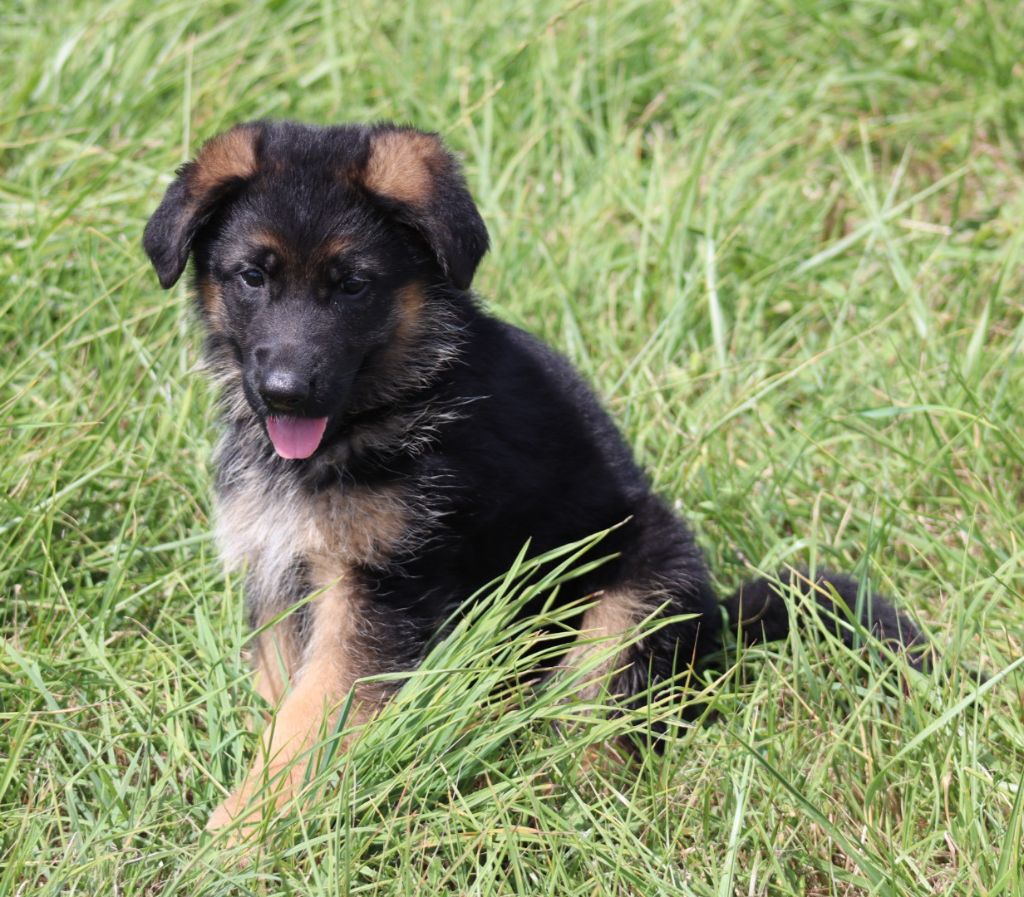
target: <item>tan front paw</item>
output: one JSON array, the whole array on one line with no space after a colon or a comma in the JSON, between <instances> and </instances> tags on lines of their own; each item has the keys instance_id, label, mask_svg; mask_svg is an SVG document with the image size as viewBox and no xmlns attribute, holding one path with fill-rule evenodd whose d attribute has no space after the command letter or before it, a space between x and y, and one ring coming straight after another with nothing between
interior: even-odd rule
<instances>
[{"instance_id":1,"label":"tan front paw","mask_svg":"<svg viewBox=\"0 0 1024 897\"><path fill-rule=\"evenodd\" d=\"M205 830L209 832L215 832L224 828L229 825L233 818L232 813L227 801L220 804L213 812L205 826Z\"/></svg>"},{"instance_id":2,"label":"tan front paw","mask_svg":"<svg viewBox=\"0 0 1024 897\"><path fill-rule=\"evenodd\" d=\"M248 839L254 832L261 818L259 808L250 808L251 790L244 788L239 788L234 792L214 810L205 827L206 832L216 833L228 828L232 828L229 837L232 844Z\"/></svg>"}]
</instances>

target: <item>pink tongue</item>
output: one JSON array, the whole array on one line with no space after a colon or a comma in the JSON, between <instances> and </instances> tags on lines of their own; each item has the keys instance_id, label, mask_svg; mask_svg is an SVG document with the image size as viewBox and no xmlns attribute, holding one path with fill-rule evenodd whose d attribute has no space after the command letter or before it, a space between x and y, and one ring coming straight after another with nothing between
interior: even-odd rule
<instances>
[{"instance_id":1,"label":"pink tongue","mask_svg":"<svg viewBox=\"0 0 1024 897\"><path fill-rule=\"evenodd\" d=\"M312 455L318 447L325 431L328 418L305 418L284 416L278 417L267 417L267 427L270 438L278 455L286 459L305 459Z\"/></svg>"}]
</instances>

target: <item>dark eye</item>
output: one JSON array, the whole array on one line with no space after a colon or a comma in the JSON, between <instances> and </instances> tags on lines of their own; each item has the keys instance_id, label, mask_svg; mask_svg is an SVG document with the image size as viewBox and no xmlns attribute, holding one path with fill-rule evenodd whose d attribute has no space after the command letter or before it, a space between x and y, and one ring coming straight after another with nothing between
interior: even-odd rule
<instances>
[{"instance_id":1,"label":"dark eye","mask_svg":"<svg viewBox=\"0 0 1024 897\"><path fill-rule=\"evenodd\" d=\"M365 291L368 286L368 280L358 277L347 277L341 282L340 286L343 293L349 296L354 296L359 295Z\"/></svg>"},{"instance_id":2,"label":"dark eye","mask_svg":"<svg viewBox=\"0 0 1024 897\"><path fill-rule=\"evenodd\" d=\"M246 285L251 288L259 288L263 286L265 282L265 277L262 271L256 268L250 268L241 272L239 276Z\"/></svg>"}]
</instances>

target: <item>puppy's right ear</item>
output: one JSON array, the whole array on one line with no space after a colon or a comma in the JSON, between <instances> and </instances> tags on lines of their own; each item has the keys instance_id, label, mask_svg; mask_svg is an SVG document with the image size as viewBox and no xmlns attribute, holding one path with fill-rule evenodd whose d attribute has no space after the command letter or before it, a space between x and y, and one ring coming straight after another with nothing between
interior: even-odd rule
<instances>
[{"instance_id":1,"label":"puppy's right ear","mask_svg":"<svg viewBox=\"0 0 1024 897\"><path fill-rule=\"evenodd\" d=\"M166 289L174 285L184 271L195 236L224 200L243 186L257 172L262 128L256 122L237 126L207 141L195 159L178 168L176 180L169 187L161 203L147 223L143 238L143 246L155 269L162 287Z\"/></svg>"}]
</instances>

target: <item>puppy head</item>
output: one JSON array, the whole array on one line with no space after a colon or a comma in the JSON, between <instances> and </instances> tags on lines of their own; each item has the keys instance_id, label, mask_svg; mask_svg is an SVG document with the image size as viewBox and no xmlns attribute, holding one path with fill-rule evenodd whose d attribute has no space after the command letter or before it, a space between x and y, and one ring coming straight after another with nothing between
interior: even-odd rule
<instances>
[{"instance_id":1,"label":"puppy head","mask_svg":"<svg viewBox=\"0 0 1024 897\"><path fill-rule=\"evenodd\" d=\"M165 289L179 280L190 254L194 260L200 307L215 364L228 388L239 386L252 413L264 422L275 449L283 457L308 458L342 432L354 414L395 398L402 385L423 383L431 355L430 326L451 294L466 290L488 245L487 233L456 162L436 135L391 125L318 128L291 123L249 123L210 139L194 160L183 166L147 225L143 244Z\"/></svg>"}]
</instances>

